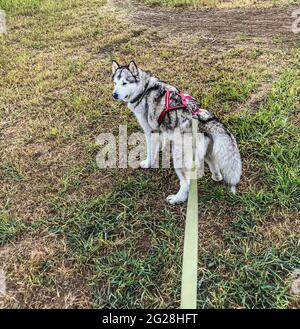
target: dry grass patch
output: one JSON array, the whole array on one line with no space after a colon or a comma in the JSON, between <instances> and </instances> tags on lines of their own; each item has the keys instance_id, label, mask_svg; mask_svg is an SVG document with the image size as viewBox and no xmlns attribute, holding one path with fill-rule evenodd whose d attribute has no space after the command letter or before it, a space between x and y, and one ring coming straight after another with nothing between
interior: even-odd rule
<instances>
[{"instance_id":1,"label":"dry grass patch","mask_svg":"<svg viewBox=\"0 0 300 329\"><path fill-rule=\"evenodd\" d=\"M67 249L65 242L61 239L58 239L55 235L43 232L27 233L21 241L12 245L0 255L1 261L6 277L6 294L0 298L1 307L23 308L25 306L28 308L80 308L89 306L89 292L84 280L85 274L78 270L76 264L66 259Z\"/></svg>"}]
</instances>

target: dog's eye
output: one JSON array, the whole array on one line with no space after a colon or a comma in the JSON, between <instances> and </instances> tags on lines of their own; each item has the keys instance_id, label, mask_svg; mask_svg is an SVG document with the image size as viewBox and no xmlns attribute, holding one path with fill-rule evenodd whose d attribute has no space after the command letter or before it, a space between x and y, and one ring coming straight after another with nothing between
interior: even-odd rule
<instances>
[{"instance_id":1,"label":"dog's eye","mask_svg":"<svg viewBox=\"0 0 300 329\"><path fill-rule=\"evenodd\" d=\"M124 81L122 85L123 85L123 86L128 84L125 82Z\"/></svg>"}]
</instances>

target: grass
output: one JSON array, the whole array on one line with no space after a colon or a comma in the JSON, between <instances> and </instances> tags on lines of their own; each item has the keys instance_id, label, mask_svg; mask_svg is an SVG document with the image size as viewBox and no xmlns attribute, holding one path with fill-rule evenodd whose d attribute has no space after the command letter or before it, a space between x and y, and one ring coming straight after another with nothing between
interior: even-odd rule
<instances>
[{"instance_id":1,"label":"grass","mask_svg":"<svg viewBox=\"0 0 300 329\"><path fill-rule=\"evenodd\" d=\"M160 307L160 290L157 285L164 287L165 283L163 277L157 281L156 276L156 269L163 263L168 271L176 272L180 271L179 264L173 265L179 255L178 237L180 230L177 219L167 209L163 208L155 215L163 220L154 219L151 204L155 195L153 181L144 177L141 173L137 173L112 189L108 194L90 199L80 200L67 200L63 197L53 202L53 206L58 216L49 222L44 222L45 227L49 228L53 233L68 237L68 244L73 257L90 271L88 282L94 302L93 307L112 307L116 308L139 307L146 307L151 303L157 307ZM174 287L168 287L168 293L175 298L178 289ZM104 282L110 285L110 292L106 293L107 286Z\"/></svg>"},{"instance_id":2,"label":"grass","mask_svg":"<svg viewBox=\"0 0 300 329\"><path fill-rule=\"evenodd\" d=\"M3 210L0 214L0 246L4 245L8 242L10 242L18 238L23 232L25 228L25 224L20 220L17 219L10 216L8 212Z\"/></svg>"},{"instance_id":3,"label":"grass","mask_svg":"<svg viewBox=\"0 0 300 329\"><path fill-rule=\"evenodd\" d=\"M246 192L239 196L237 203L239 207L230 226L230 230L224 234L222 245L216 245L203 255L204 265L202 281L205 288L202 292L200 307L241 307L250 308L254 306L260 308L284 308L289 306L288 288L285 281L293 270L299 267L299 238L295 233L285 238L281 234L281 240L277 245L272 241L264 241L265 236L259 228L264 225L266 219L274 206L280 211L299 211L299 192L297 186L299 186L299 169L295 160L299 154L299 148L289 152L297 143L298 128L289 123L289 117L295 108L296 101L295 96L299 95L299 81L291 71L286 71L275 84L265 103L256 114L250 113L238 119L239 123L237 133L242 135L249 143L249 149L256 149L263 150L264 162L260 164L261 174L264 179L263 185L258 189ZM246 132L249 124L251 125L251 131ZM284 134L278 134L284 130ZM232 297L228 302L228 296Z\"/></svg>"},{"instance_id":4,"label":"grass","mask_svg":"<svg viewBox=\"0 0 300 329\"><path fill-rule=\"evenodd\" d=\"M47 14L67 9L74 8L79 1L80 0L66 0L59 2L52 0L0 0L0 8L6 11L15 15L32 15L44 13Z\"/></svg>"},{"instance_id":5,"label":"grass","mask_svg":"<svg viewBox=\"0 0 300 329\"><path fill-rule=\"evenodd\" d=\"M232 35L230 47L211 49L209 44L201 46L204 37L198 33L192 34L188 41L188 49L181 41L184 36L160 33L155 27L136 26L123 19L121 7L114 10L103 1L62 1L56 6L53 1L0 1L0 7L8 12L8 33L0 37L1 104L0 111L0 152L2 161L0 165L0 247L0 260L7 277L7 294L0 297L1 307L26 308L81 307L142 308L179 307L182 252L186 205L170 206L163 199L177 188L177 180L172 170L98 169L95 159L99 148L94 141L98 134L104 132L118 133L118 125L128 123L128 134L139 130L138 125L125 106L110 99L112 88L110 74L112 57L122 63L133 58L144 68L191 93L223 120L238 139L242 155L244 172L237 196L230 195L224 187L212 181L209 174L199 181L199 281L198 308L299 308L299 299L290 292L292 272L300 267L299 240L299 111L300 87L299 44L287 45L278 39L273 45L271 39L259 40Z\"/></svg>"}]
</instances>

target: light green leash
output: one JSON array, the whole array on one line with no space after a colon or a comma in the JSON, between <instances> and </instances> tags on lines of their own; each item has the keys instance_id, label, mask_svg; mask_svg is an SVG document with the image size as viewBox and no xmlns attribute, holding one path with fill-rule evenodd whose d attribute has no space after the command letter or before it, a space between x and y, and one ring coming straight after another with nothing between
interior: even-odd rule
<instances>
[{"instance_id":1,"label":"light green leash","mask_svg":"<svg viewBox=\"0 0 300 329\"><path fill-rule=\"evenodd\" d=\"M187 210L184 241L183 260L182 273L181 296L181 309L196 309L197 305L197 282L198 248L198 197L197 184L196 151L196 140L198 121L195 119L192 120L193 160L190 182Z\"/></svg>"}]
</instances>

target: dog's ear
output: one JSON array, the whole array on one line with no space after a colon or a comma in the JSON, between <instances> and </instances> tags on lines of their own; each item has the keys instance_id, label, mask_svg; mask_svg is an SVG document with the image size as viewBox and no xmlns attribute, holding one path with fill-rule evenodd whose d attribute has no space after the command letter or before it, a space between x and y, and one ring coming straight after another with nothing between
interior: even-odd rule
<instances>
[{"instance_id":1,"label":"dog's ear","mask_svg":"<svg viewBox=\"0 0 300 329\"><path fill-rule=\"evenodd\" d=\"M120 66L117 62L113 60L112 63L112 75L114 75L116 71Z\"/></svg>"},{"instance_id":2,"label":"dog's ear","mask_svg":"<svg viewBox=\"0 0 300 329\"><path fill-rule=\"evenodd\" d=\"M131 61L128 66L128 67L130 71L134 76L138 76L138 68L135 62L133 61Z\"/></svg>"}]
</instances>

